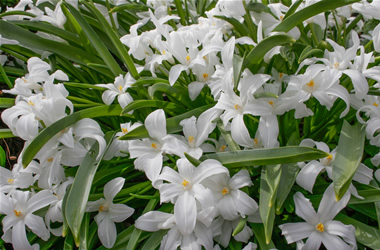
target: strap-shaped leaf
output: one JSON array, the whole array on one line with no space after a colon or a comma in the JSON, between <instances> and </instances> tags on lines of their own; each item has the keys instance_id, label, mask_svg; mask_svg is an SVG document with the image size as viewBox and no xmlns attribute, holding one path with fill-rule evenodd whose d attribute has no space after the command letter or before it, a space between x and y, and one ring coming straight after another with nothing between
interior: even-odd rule
<instances>
[{"instance_id":1,"label":"strap-shaped leaf","mask_svg":"<svg viewBox=\"0 0 380 250\"><path fill-rule=\"evenodd\" d=\"M260 198L259 209L261 218L263 222L265 238L266 244L269 244L271 239L274 224L275 214L275 202L280 181L282 169L280 164L273 166L263 166L261 175L260 188Z\"/></svg>"},{"instance_id":2,"label":"strap-shaped leaf","mask_svg":"<svg viewBox=\"0 0 380 250\"><path fill-rule=\"evenodd\" d=\"M250 68L254 65L258 65L264 57L266 53L270 51L273 47L289 44L296 42L296 40L292 37L286 34L277 34L266 38L259 43L256 47L251 50L245 58L243 62L242 70L246 68Z\"/></svg>"},{"instance_id":3,"label":"strap-shaped leaf","mask_svg":"<svg viewBox=\"0 0 380 250\"><path fill-rule=\"evenodd\" d=\"M202 106L202 107L195 109L192 110L181 115L180 115L166 119L167 133L169 134L178 132L182 131L182 127L179 123L184 119L194 116L198 117L201 113L207 110L213 106L215 104L211 104L211 105ZM149 136L148 132L145 127L146 126L140 126L120 137L118 138L121 140L132 140L137 139L148 138Z\"/></svg>"},{"instance_id":4,"label":"strap-shaped leaf","mask_svg":"<svg viewBox=\"0 0 380 250\"><path fill-rule=\"evenodd\" d=\"M281 208L289 194L290 190L291 190L296 179L297 174L299 170L299 168L296 163L292 163L294 164L284 164L282 167L281 177L279 185L281 188L277 191L276 208L276 212L280 212Z\"/></svg>"},{"instance_id":5,"label":"strap-shaped leaf","mask_svg":"<svg viewBox=\"0 0 380 250\"><path fill-rule=\"evenodd\" d=\"M10 138L15 137L17 136L13 135L12 131L9 129L0 129L0 136L1 140L3 138Z\"/></svg>"},{"instance_id":6,"label":"strap-shaped leaf","mask_svg":"<svg viewBox=\"0 0 380 250\"><path fill-rule=\"evenodd\" d=\"M68 9L75 18L77 22L78 22L91 43L109 68L115 76L122 74L123 72L118 64L112 56L108 49L107 48L96 33L95 32L80 12L72 6L70 4L64 3L63 5Z\"/></svg>"},{"instance_id":7,"label":"strap-shaped leaf","mask_svg":"<svg viewBox=\"0 0 380 250\"><path fill-rule=\"evenodd\" d=\"M24 167L28 166L28 165L43 146L54 136L59 132L68 127L74 124L78 121L84 118L92 118L104 116L119 116L121 111L120 105L112 105L108 106L104 105L105 106L96 107L83 110L76 112L61 119L57 121L51 125L40 132L31 142L24 151L22 157L22 163Z\"/></svg>"},{"instance_id":8,"label":"strap-shaped leaf","mask_svg":"<svg viewBox=\"0 0 380 250\"><path fill-rule=\"evenodd\" d=\"M335 192L337 200L341 199L348 189L351 184L352 179L362 159L364 149L365 137L365 128L363 125L359 124L352 126L346 121L344 121L340 135L335 158L333 162L332 170L333 174L333 179Z\"/></svg>"},{"instance_id":9,"label":"strap-shaped leaf","mask_svg":"<svg viewBox=\"0 0 380 250\"><path fill-rule=\"evenodd\" d=\"M11 107L15 105L15 99L13 98L0 98L0 108L7 108Z\"/></svg>"},{"instance_id":10,"label":"strap-shaped leaf","mask_svg":"<svg viewBox=\"0 0 380 250\"><path fill-rule=\"evenodd\" d=\"M130 111L142 108L157 108L165 110L165 112L173 113L183 113L186 111L183 106L181 106L172 102L163 101L155 100L135 100L126 106L123 110L121 114L122 115L126 115Z\"/></svg>"},{"instance_id":11,"label":"strap-shaped leaf","mask_svg":"<svg viewBox=\"0 0 380 250\"><path fill-rule=\"evenodd\" d=\"M240 151L232 152L222 152L204 155L200 160L212 159L216 159L226 167L231 168L238 168L257 165L273 165L280 164L293 163L312 160L327 157L328 154L320 150L313 148L298 146L288 146L284 147L265 149L257 149Z\"/></svg>"},{"instance_id":12,"label":"strap-shaped leaf","mask_svg":"<svg viewBox=\"0 0 380 250\"><path fill-rule=\"evenodd\" d=\"M306 20L310 18L326 11L334 9L360 1L361 0L322 0L311 5L291 15L285 19L278 25L274 28L273 32L287 32L299 24Z\"/></svg>"},{"instance_id":13,"label":"strap-shaped leaf","mask_svg":"<svg viewBox=\"0 0 380 250\"><path fill-rule=\"evenodd\" d=\"M95 15L97 19L101 24L103 28L103 29L108 36L111 41L116 48L122 60L125 64L129 72L132 76L134 79L138 79L139 75L134 64L125 47L121 42L120 39L103 15L94 5L86 2L82 3Z\"/></svg>"},{"instance_id":14,"label":"strap-shaped leaf","mask_svg":"<svg viewBox=\"0 0 380 250\"><path fill-rule=\"evenodd\" d=\"M79 48L55 41L42 38L34 33L22 28L18 26L2 20L0 20L0 29L3 37L19 41L19 43L27 47L38 49L44 51L48 51L57 54L74 62L81 64L85 64L93 62L101 64L102 60L95 56L87 53Z\"/></svg>"},{"instance_id":15,"label":"strap-shaped leaf","mask_svg":"<svg viewBox=\"0 0 380 250\"><path fill-rule=\"evenodd\" d=\"M99 143L96 141L84 158L81 164L78 169L73 183L70 190L67 195L66 205L65 210L65 216L68 225L74 237L75 242L78 247L80 243L79 236L82 222L90 191L92 186L92 182L102 157L101 155L100 160L97 160L99 153ZM112 140L114 133L110 133L106 134L105 138L108 145L112 142ZM102 154L104 156L106 149Z\"/></svg>"},{"instance_id":16,"label":"strap-shaped leaf","mask_svg":"<svg viewBox=\"0 0 380 250\"><path fill-rule=\"evenodd\" d=\"M259 243L260 249L265 250L276 249L276 247L272 241L271 240L269 244L266 243L264 232L264 229L263 224L250 223L250 225L254 232L255 237Z\"/></svg>"}]
</instances>

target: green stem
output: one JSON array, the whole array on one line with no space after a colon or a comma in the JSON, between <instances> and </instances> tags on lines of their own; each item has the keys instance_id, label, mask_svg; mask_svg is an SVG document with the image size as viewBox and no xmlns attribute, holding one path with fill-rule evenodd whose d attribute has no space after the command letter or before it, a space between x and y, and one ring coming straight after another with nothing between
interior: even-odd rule
<instances>
[{"instance_id":1,"label":"green stem","mask_svg":"<svg viewBox=\"0 0 380 250\"><path fill-rule=\"evenodd\" d=\"M3 77L3 78L5 81L8 87L11 89L13 88L13 85L9 79L2 65L0 63L0 72Z\"/></svg>"}]
</instances>

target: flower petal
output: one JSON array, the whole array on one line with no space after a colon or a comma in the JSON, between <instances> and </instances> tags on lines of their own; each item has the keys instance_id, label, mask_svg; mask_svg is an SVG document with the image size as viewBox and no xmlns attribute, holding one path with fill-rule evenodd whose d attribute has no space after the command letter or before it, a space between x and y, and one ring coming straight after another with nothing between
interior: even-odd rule
<instances>
[{"instance_id":1,"label":"flower petal","mask_svg":"<svg viewBox=\"0 0 380 250\"><path fill-rule=\"evenodd\" d=\"M338 201L336 201L335 196L334 187L333 189L333 184L330 184L330 185L326 190L323 196L319 206L317 214L318 214L320 219L322 223L330 221L346 206L350 198L350 192L346 192L342 198Z\"/></svg>"},{"instance_id":2,"label":"flower petal","mask_svg":"<svg viewBox=\"0 0 380 250\"><path fill-rule=\"evenodd\" d=\"M21 220L13 226L12 233L12 241L13 247L14 249L27 250L33 250L33 248L28 241L28 240L26 236L25 225L23 221Z\"/></svg>"},{"instance_id":3,"label":"flower petal","mask_svg":"<svg viewBox=\"0 0 380 250\"><path fill-rule=\"evenodd\" d=\"M34 215L35 214L27 214L24 219L25 223L33 232L34 233L44 240L47 241L50 236L50 234L46 227L43 219L42 218L42 217Z\"/></svg>"},{"instance_id":4,"label":"flower petal","mask_svg":"<svg viewBox=\"0 0 380 250\"><path fill-rule=\"evenodd\" d=\"M109 208L109 215L111 220L115 222L121 222L125 220L131 216L134 212L134 209L124 204L112 204Z\"/></svg>"},{"instance_id":5,"label":"flower petal","mask_svg":"<svg viewBox=\"0 0 380 250\"><path fill-rule=\"evenodd\" d=\"M319 249L322 242L322 234L319 232L315 231L311 233L303 248L303 249L312 250L317 250ZM338 248L333 248L336 249L340 249Z\"/></svg>"},{"instance_id":6,"label":"flower petal","mask_svg":"<svg viewBox=\"0 0 380 250\"><path fill-rule=\"evenodd\" d=\"M163 110L159 109L149 114L146 119L144 124L151 138L155 139L159 141L164 137L167 135L166 124L165 114Z\"/></svg>"},{"instance_id":7,"label":"flower petal","mask_svg":"<svg viewBox=\"0 0 380 250\"><path fill-rule=\"evenodd\" d=\"M117 233L115 224L114 223L109 217L105 217L100 223L98 226L98 236L102 244L107 248L111 248L114 244L116 240Z\"/></svg>"},{"instance_id":8,"label":"flower petal","mask_svg":"<svg viewBox=\"0 0 380 250\"><path fill-rule=\"evenodd\" d=\"M240 145L247 147L252 147L254 144L254 140L251 138L247 128L244 122L243 115L240 114L233 118L231 125L231 135L234 141Z\"/></svg>"},{"instance_id":9,"label":"flower petal","mask_svg":"<svg viewBox=\"0 0 380 250\"><path fill-rule=\"evenodd\" d=\"M149 211L138 218L135 222L135 227L139 229L144 231L153 232L157 231L161 229L166 229L170 228L173 224L168 224L166 228L162 225L167 222L169 222L167 221L175 215L167 213L166 213L159 211Z\"/></svg>"},{"instance_id":10,"label":"flower petal","mask_svg":"<svg viewBox=\"0 0 380 250\"><path fill-rule=\"evenodd\" d=\"M303 194L299 192L297 192L294 196L294 200L296 208L296 214L307 222L312 225L317 225L318 221L317 215L309 199L305 198Z\"/></svg>"},{"instance_id":11,"label":"flower petal","mask_svg":"<svg viewBox=\"0 0 380 250\"><path fill-rule=\"evenodd\" d=\"M319 174L324 168L322 164L318 162L313 160L303 167L296 177L296 181L298 185L302 187L311 193L316 179Z\"/></svg>"},{"instance_id":12,"label":"flower petal","mask_svg":"<svg viewBox=\"0 0 380 250\"><path fill-rule=\"evenodd\" d=\"M27 207L28 213L32 213L56 201L57 201L57 197L54 196L50 190L43 190L39 192L31 197L28 202L28 209Z\"/></svg>"},{"instance_id":13,"label":"flower petal","mask_svg":"<svg viewBox=\"0 0 380 250\"><path fill-rule=\"evenodd\" d=\"M196 221L197 211L195 198L188 191L180 195L174 206L174 214L176 223L180 232L184 235L188 235L192 233L195 227Z\"/></svg>"},{"instance_id":14,"label":"flower petal","mask_svg":"<svg viewBox=\"0 0 380 250\"><path fill-rule=\"evenodd\" d=\"M199 183L203 180L211 176L218 174L227 174L228 176L229 172L228 169L224 167L221 163L216 160L210 159L204 161L197 167L195 172L193 176L193 183Z\"/></svg>"},{"instance_id":15,"label":"flower petal","mask_svg":"<svg viewBox=\"0 0 380 250\"><path fill-rule=\"evenodd\" d=\"M342 237L345 241L352 245L356 246L355 231L355 227L351 225L346 225L339 221L332 221L325 223L325 231L330 234L335 235Z\"/></svg>"},{"instance_id":16,"label":"flower petal","mask_svg":"<svg viewBox=\"0 0 380 250\"><path fill-rule=\"evenodd\" d=\"M104 196L106 200L110 203L112 203L113 200L116 195L122 188L124 184L125 180L125 179L121 177L118 177L108 182L104 187Z\"/></svg>"},{"instance_id":17,"label":"flower petal","mask_svg":"<svg viewBox=\"0 0 380 250\"><path fill-rule=\"evenodd\" d=\"M337 236L326 233L323 233L323 236L322 241L325 247L329 250L333 250L337 249L342 250L350 250L354 249L347 244L341 239Z\"/></svg>"}]
</instances>

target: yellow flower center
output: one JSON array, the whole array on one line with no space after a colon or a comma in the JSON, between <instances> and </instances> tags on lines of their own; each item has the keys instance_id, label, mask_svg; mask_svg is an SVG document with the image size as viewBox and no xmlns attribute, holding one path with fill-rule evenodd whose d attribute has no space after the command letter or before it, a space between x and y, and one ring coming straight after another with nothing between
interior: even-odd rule
<instances>
[{"instance_id":1,"label":"yellow flower center","mask_svg":"<svg viewBox=\"0 0 380 250\"><path fill-rule=\"evenodd\" d=\"M284 74L283 73L279 73L279 77L281 80Z\"/></svg>"},{"instance_id":2,"label":"yellow flower center","mask_svg":"<svg viewBox=\"0 0 380 250\"><path fill-rule=\"evenodd\" d=\"M35 105L30 99L27 104L31 106L35 106Z\"/></svg>"},{"instance_id":3,"label":"yellow flower center","mask_svg":"<svg viewBox=\"0 0 380 250\"><path fill-rule=\"evenodd\" d=\"M268 102L272 107L274 103L273 101L268 101Z\"/></svg>"},{"instance_id":4,"label":"yellow flower center","mask_svg":"<svg viewBox=\"0 0 380 250\"><path fill-rule=\"evenodd\" d=\"M186 188L187 188L189 184L189 180L188 182L185 178L182 183L182 185Z\"/></svg>"},{"instance_id":5,"label":"yellow flower center","mask_svg":"<svg viewBox=\"0 0 380 250\"><path fill-rule=\"evenodd\" d=\"M224 195L225 195L229 193L229 191L228 187L224 187L221 192L223 196Z\"/></svg>"},{"instance_id":6,"label":"yellow flower center","mask_svg":"<svg viewBox=\"0 0 380 250\"><path fill-rule=\"evenodd\" d=\"M322 223L318 223L320 224L317 224L316 229L321 232L324 232L324 225Z\"/></svg>"},{"instance_id":7,"label":"yellow flower center","mask_svg":"<svg viewBox=\"0 0 380 250\"><path fill-rule=\"evenodd\" d=\"M237 104L234 105L235 110L238 110L242 108Z\"/></svg>"},{"instance_id":8,"label":"yellow flower center","mask_svg":"<svg viewBox=\"0 0 380 250\"><path fill-rule=\"evenodd\" d=\"M122 90L122 86L120 84L118 88L121 92Z\"/></svg>"},{"instance_id":9,"label":"yellow flower center","mask_svg":"<svg viewBox=\"0 0 380 250\"><path fill-rule=\"evenodd\" d=\"M375 102L374 101L373 106L378 107L379 105L379 104Z\"/></svg>"},{"instance_id":10,"label":"yellow flower center","mask_svg":"<svg viewBox=\"0 0 380 250\"><path fill-rule=\"evenodd\" d=\"M14 214L18 217L22 215L21 211L17 210L14 210Z\"/></svg>"},{"instance_id":11,"label":"yellow flower center","mask_svg":"<svg viewBox=\"0 0 380 250\"><path fill-rule=\"evenodd\" d=\"M206 73L204 73L203 76L204 79L207 79L209 75Z\"/></svg>"},{"instance_id":12,"label":"yellow flower center","mask_svg":"<svg viewBox=\"0 0 380 250\"><path fill-rule=\"evenodd\" d=\"M194 141L194 137L193 136L189 136L188 139L189 143L193 143Z\"/></svg>"},{"instance_id":13,"label":"yellow flower center","mask_svg":"<svg viewBox=\"0 0 380 250\"><path fill-rule=\"evenodd\" d=\"M24 78L26 77L21 77L21 79L25 82L23 83L28 83L28 81Z\"/></svg>"},{"instance_id":14,"label":"yellow flower center","mask_svg":"<svg viewBox=\"0 0 380 250\"><path fill-rule=\"evenodd\" d=\"M314 87L314 83L315 84L313 80L311 80L308 84L307 82L307 86L312 87Z\"/></svg>"},{"instance_id":15,"label":"yellow flower center","mask_svg":"<svg viewBox=\"0 0 380 250\"><path fill-rule=\"evenodd\" d=\"M107 207L103 205L102 205L100 207L99 205L99 210L98 211L100 212L108 210L107 209Z\"/></svg>"},{"instance_id":16,"label":"yellow flower center","mask_svg":"<svg viewBox=\"0 0 380 250\"><path fill-rule=\"evenodd\" d=\"M254 142L257 146L258 144L258 139L256 138L254 138Z\"/></svg>"},{"instance_id":17,"label":"yellow flower center","mask_svg":"<svg viewBox=\"0 0 380 250\"><path fill-rule=\"evenodd\" d=\"M162 50L162 55L165 55L166 53L166 51L164 50Z\"/></svg>"},{"instance_id":18,"label":"yellow flower center","mask_svg":"<svg viewBox=\"0 0 380 250\"><path fill-rule=\"evenodd\" d=\"M54 158L52 157L46 160L51 163L52 162Z\"/></svg>"},{"instance_id":19,"label":"yellow flower center","mask_svg":"<svg viewBox=\"0 0 380 250\"><path fill-rule=\"evenodd\" d=\"M10 178L6 181L10 184L13 184L14 183L14 179Z\"/></svg>"},{"instance_id":20,"label":"yellow flower center","mask_svg":"<svg viewBox=\"0 0 380 250\"><path fill-rule=\"evenodd\" d=\"M338 69L340 65L339 62L335 62L333 66L335 69Z\"/></svg>"},{"instance_id":21,"label":"yellow flower center","mask_svg":"<svg viewBox=\"0 0 380 250\"><path fill-rule=\"evenodd\" d=\"M156 149L157 149L157 144L156 143L152 143L151 146L152 147Z\"/></svg>"},{"instance_id":22,"label":"yellow flower center","mask_svg":"<svg viewBox=\"0 0 380 250\"><path fill-rule=\"evenodd\" d=\"M186 61L189 62L191 58L190 57L188 54L186 57Z\"/></svg>"},{"instance_id":23,"label":"yellow flower center","mask_svg":"<svg viewBox=\"0 0 380 250\"><path fill-rule=\"evenodd\" d=\"M128 129L124 128L122 128L122 133L124 134L128 133Z\"/></svg>"},{"instance_id":24,"label":"yellow flower center","mask_svg":"<svg viewBox=\"0 0 380 250\"><path fill-rule=\"evenodd\" d=\"M219 150L220 151L224 151L225 150L227 146L226 145L222 145Z\"/></svg>"}]
</instances>

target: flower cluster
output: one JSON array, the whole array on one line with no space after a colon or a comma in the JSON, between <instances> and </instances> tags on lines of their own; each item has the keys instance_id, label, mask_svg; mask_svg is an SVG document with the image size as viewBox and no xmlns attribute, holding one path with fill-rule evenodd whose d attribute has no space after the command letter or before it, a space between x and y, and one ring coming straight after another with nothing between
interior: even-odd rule
<instances>
[{"instance_id":1,"label":"flower cluster","mask_svg":"<svg viewBox=\"0 0 380 250\"><path fill-rule=\"evenodd\" d=\"M343 1L308 0L304 1L225 0L215 1L144 1L110 0L105 1L49 0L23 0L0 15L0 73L8 88L1 91L8 96L0 99L0 105L6 108L0 116L8 128L3 130L4 137L19 137L26 143L14 166L0 167L0 218L2 222L3 240L15 249L36 249L46 241L58 248L74 242L82 248L107 247L178 249L257 249L284 249L288 244L299 249L319 249L322 243L327 249L373 248L379 241L370 242L361 236L379 233L377 229L364 227L363 223L378 225L378 208L361 205L379 202L380 128L380 1L351 0ZM319 203L318 212L312 207Z\"/></svg>"}]
</instances>

